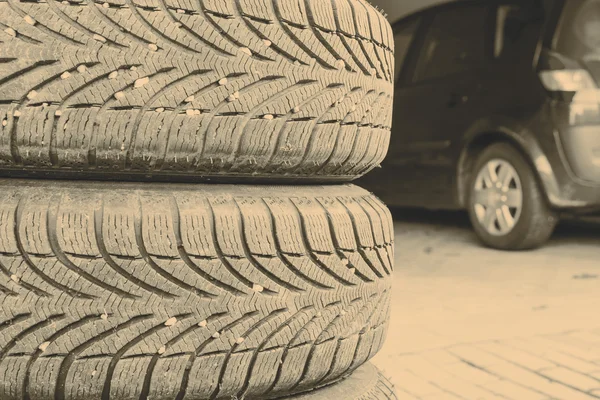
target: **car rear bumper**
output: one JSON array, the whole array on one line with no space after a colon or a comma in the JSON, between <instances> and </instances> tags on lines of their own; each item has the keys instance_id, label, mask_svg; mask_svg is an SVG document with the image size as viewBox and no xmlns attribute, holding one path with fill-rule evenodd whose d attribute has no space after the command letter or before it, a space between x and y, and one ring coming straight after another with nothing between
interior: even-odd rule
<instances>
[{"instance_id":1,"label":"car rear bumper","mask_svg":"<svg viewBox=\"0 0 600 400\"><path fill-rule=\"evenodd\" d=\"M550 157L555 181L554 190L548 191L548 197L550 202L554 207L583 213L590 212L600 212L600 127L579 126L554 132L556 147L556 151L552 151Z\"/></svg>"},{"instance_id":2,"label":"car rear bumper","mask_svg":"<svg viewBox=\"0 0 600 400\"><path fill-rule=\"evenodd\" d=\"M573 118L573 104L568 102L557 102L552 105L552 127L545 123L545 132L553 134L549 135L542 135L545 139L540 140L540 144L551 165L552 176L550 184L546 180L545 184L549 201L554 207L579 212L593 212L600 211L600 124L597 113L593 113L594 119L584 113L577 114L578 118ZM584 106L584 111L588 110Z\"/></svg>"},{"instance_id":3,"label":"car rear bumper","mask_svg":"<svg viewBox=\"0 0 600 400\"><path fill-rule=\"evenodd\" d=\"M596 184L600 186L600 125L573 126L561 129L558 140L567 161L575 176L579 179L592 185Z\"/></svg>"},{"instance_id":4,"label":"car rear bumper","mask_svg":"<svg viewBox=\"0 0 600 400\"><path fill-rule=\"evenodd\" d=\"M559 184L559 191L548 195L550 203L556 208L582 214L591 213L596 213L600 212L600 187L590 187L581 185L572 181L564 184Z\"/></svg>"}]
</instances>

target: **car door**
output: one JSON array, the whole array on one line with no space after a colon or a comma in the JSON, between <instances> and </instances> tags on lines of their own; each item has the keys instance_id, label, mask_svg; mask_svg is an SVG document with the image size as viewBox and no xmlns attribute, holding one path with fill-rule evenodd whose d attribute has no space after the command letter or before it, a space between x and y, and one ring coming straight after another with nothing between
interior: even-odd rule
<instances>
[{"instance_id":1,"label":"car door","mask_svg":"<svg viewBox=\"0 0 600 400\"><path fill-rule=\"evenodd\" d=\"M464 133L480 114L480 97L485 91L482 76L485 71L489 49L488 45L490 8L486 3L469 3L469 4L442 8L425 15L396 86L392 139L389 155L384 164L389 173L397 177L398 181L393 184L400 200L395 204L402 205L416 205L434 208L453 208L455 203L456 155L456 145Z\"/></svg>"}]
</instances>

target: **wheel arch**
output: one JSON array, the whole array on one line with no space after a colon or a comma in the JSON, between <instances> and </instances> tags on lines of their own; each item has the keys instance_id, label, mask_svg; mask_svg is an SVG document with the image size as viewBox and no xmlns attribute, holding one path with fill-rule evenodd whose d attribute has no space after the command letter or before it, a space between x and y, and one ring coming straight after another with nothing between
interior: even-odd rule
<instances>
[{"instance_id":1,"label":"wheel arch","mask_svg":"<svg viewBox=\"0 0 600 400\"><path fill-rule=\"evenodd\" d=\"M530 131L523 129L512 129L504 125L492 125L486 122L485 126L479 126L480 129L473 130L467 134L460 153L457 164L457 202L462 208L466 207L467 199L467 186L473 172L472 170L478 154L490 145L497 143L508 143L521 153L530 165L540 183L546 197L551 204L559 192L559 187L552 167L534 135Z\"/></svg>"}]
</instances>

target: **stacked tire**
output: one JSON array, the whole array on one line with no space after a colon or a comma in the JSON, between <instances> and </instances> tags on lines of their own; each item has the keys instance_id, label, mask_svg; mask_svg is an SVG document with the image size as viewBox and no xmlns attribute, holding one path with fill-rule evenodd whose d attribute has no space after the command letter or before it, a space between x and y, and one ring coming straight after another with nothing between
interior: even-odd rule
<instances>
[{"instance_id":1,"label":"stacked tire","mask_svg":"<svg viewBox=\"0 0 600 400\"><path fill-rule=\"evenodd\" d=\"M193 399L396 399L390 384L368 361L381 349L388 327L394 238L390 212L374 195L348 183L379 165L388 150L393 94L393 35L384 17L364 0L108 0L10 0L0 3L0 381L0 399L56 400Z\"/></svg>"}]
</instances>

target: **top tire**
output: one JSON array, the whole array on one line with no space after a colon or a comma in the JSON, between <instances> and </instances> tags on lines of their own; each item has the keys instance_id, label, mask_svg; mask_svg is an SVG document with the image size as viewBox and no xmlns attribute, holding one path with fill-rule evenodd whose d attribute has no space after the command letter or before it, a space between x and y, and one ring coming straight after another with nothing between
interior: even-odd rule
<instances>
[{"instance_id":1,"label":"top tire","mask_svg":"<svg viewBox=\"0 0 600 400\"><path fill-rule=\"evenodd\" d=\"M393 35L386 18L364 0L176 0L40 1L10 0L0 5L0 169L12 173L88 178L105 177L205 179L218 177L290 180L307 179L345 181L361 176L379 164L388 150L393 96Z\"/></svg>"}]
</instances>

